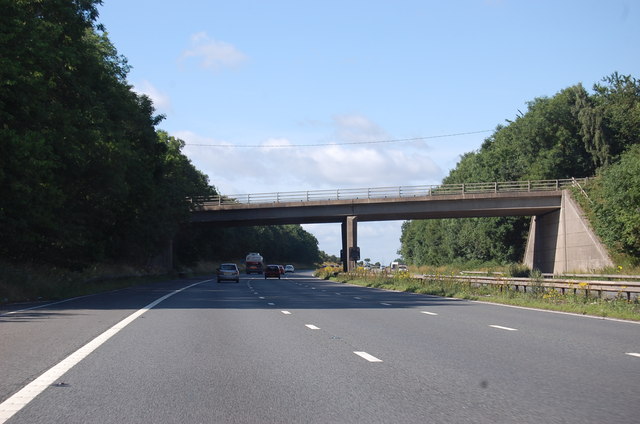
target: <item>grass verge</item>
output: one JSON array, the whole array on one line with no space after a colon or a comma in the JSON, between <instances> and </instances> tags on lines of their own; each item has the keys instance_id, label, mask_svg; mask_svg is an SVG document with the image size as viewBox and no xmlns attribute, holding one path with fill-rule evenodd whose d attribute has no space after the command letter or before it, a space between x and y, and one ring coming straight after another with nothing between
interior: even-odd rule
<instances>
[{"instance_id":1,"label":"grass verge","mask_svg":"<svg viewBox=\"0 0 640 424\"><path fill-rule=\"evenodd\" d=\"M490 285L480 286L463 281L428 279L413 279L409 273L400 273L383 275L363 272L341 273L318 270L316 276L335 281L382 289L472 300L477 300L496 303L603 317L640 321L640 303L638 299L628 301L622 296L607 299L587 296L583 293L562 295L558 290L545 290L541 287L527 292L517 291L507 285L501 286Z\"/></svg>"},{"instance_id":2,"label":"grass verge","mask_svg":"<svg viewBox=\"0 0 640 424\"><path fill-rule=\"evenodd\" d=\"M125 266L103 265L88 268L82 271L74 271L37 265L19 266L0 262L0 305L12 303L57 300L104 292L166 279L168 275L156 270L140 270Z\"/></svg>"}]
</instances>

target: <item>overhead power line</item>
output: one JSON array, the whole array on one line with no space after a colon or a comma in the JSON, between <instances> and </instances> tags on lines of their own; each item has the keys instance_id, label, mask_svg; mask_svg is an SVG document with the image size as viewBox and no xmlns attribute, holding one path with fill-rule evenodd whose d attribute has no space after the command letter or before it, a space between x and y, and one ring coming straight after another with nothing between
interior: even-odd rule
<instances>
[{"instance_id":1,"label":"overhead power line","mask_svg":"<svg viewBox=\"0 0 640 424\"><path fill-rule=\"evenodd\" d=\"M408 138L371 141L349 142L339 142L308 144L291 144L257 145L245 145L223 144L212 144L190 143L184 143L188 146L213 147L246 148L263 148L267 147L272 148L290 148L313 147L335 146L352 145L380 144L389 143L411 142L432 139L443 138L492 132L494 130L482 130L480 131L466 132L441 135L427 136Z\"/></svg>"}]
</instances>

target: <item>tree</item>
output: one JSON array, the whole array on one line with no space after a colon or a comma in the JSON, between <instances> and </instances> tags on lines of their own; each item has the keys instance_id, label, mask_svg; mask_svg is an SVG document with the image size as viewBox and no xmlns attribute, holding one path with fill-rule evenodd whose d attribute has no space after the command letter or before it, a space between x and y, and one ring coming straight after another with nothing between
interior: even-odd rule
<instances>
[{"instance_id":1,"label":"tree","mask_svg":"<svg viewBox=\"0 0 640 424\"><path fill-rule=\"evenodd\" d=\"M96 20L98 0L2 0L3 12L0 18L0 141L0 256L15 261L36 261L71 267L82 267L93 262L120 260L144 265L171 238L181 223L187 219L190 206L184 201L187 196L211 193L206 177L194 168L180 150L185 144L155 130L163 116L156 116L151 100L134 92L125 80L129 69L126 59L119 55Z\"/></svg>"},{"instance_id":2,"label":"tree","mask_svg":"<svg viewBox=\"0 0 640 424\"><path fill-rule=\"evenodd\" d=\"M594 207L596 216L595 225L596 230L608 245L615 249L640 259L640 144L637 144L621 155L620 161L603 170L594 188L590 192L596 202Z\"/></svg>"},{"instance_id":3,"label":"tree","mask_svg":"<svg viewBox=\"0 0 640 424\"><path fill-rule=\"evenodd\" d=\"M630 76L623 76L616 73L602 79L602 84L594 84L595 95L589 96L581 92L576 103L579 121L581 125L581 133L586 148L591 154L595 165L599 167L608 165L616 161L620 154L631 145L637 143L640 132L640 81Z\"/></svg>"}]
</instances>

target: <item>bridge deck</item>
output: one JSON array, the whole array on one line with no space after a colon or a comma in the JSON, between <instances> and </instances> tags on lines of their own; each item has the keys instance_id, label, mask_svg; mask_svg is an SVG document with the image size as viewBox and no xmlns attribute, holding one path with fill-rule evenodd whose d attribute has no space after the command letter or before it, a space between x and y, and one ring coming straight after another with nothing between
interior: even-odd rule
<instances>
[{"instance_id":1,"label":"bridge deck","mask_svg":"<svg viewBox=\"0 0 640 424\"><path fill-rule=\"evenodd\" d=\"M200 205L192 214L192 222L200 222L221 225L262 225L342 222L347 216L357 216L360 222L367 221L500 216L525 216L540 215L559 209L561 205L562 190L551 191L471 193L449 195L428 195L407 197L367 198L279 202L263 203L226 203L206 202Z\"/></svg>"}]
</instances>

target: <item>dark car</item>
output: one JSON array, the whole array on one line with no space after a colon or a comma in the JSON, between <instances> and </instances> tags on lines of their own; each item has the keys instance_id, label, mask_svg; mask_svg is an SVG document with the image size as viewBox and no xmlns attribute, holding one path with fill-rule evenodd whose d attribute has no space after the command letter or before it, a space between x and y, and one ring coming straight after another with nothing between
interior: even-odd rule
<instances>
[{"instance_id":1,"label":"dark car","mask_svg":"<svg viewBox=\"0 0 640 424\"><path fill-rule=\"evenodd\" d=\"M264 278L266 279L270 277L272 278L276 278L280 279L281 275L280 268L278 265L269 265L265 268L264 273Z\"/></svg>"},{"instance_id":2,"label":"dark car","mask_svg":"<svg viewBox=\"0 0 640 424\"><path fill-rule=\"evenodd\" d=\"M217 278L217 282L219 283L224 280L228 280L233 281L237 283L239 282L239 271L237 265L234 263L222 263L216 271Z\"/></svg>"}]
</instances>

